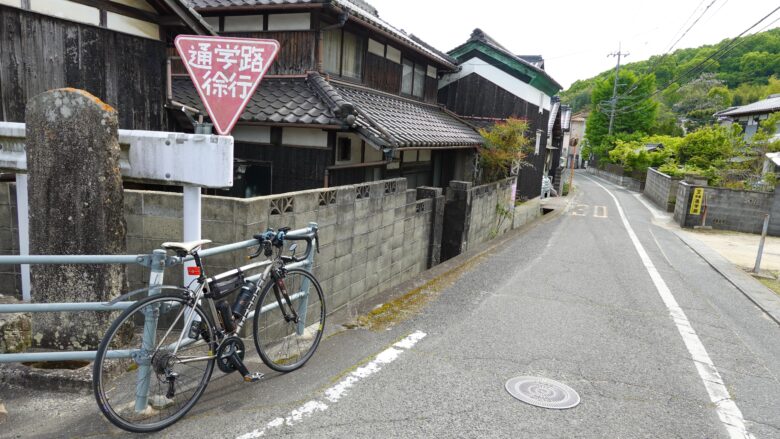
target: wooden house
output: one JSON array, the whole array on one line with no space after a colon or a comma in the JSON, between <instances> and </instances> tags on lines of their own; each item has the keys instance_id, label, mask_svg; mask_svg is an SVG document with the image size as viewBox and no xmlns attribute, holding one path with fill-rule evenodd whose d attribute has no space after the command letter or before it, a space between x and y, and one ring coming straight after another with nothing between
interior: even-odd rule
<instances>
[{"instance_id":1,"label":"wooden house","mask_svg":"<svg viewBox=\"0 0 780 439\"><path fill-rule=\"evenodd\" d=\"M376 9L359 0L189 0L189 4L221 35L275 39L282 45L278 57L246 108L233 132L237 162L236 186L231 191L234 196L248 196L354 183L397 177L407 177L410 189L422 185L446 186L451 179L471 179L476 148L483 142L475 129L437 105L438 76L456 70L455 60L381 19ZM171 51L172 60L170 105L185 109L177 119L182 129L191 129L185 108L203 109L198 97L184 70Z\"/></svg>"},{"instance_id":2,"label":"wooden house","mask_svg":"<svg viewBox=\"0 0 780 439\"><path fill-rule=\"evenodd\" d=\"M120 128L133 129L162 130L169 128L169 118L166 112L165 67L168 46L173 35L180 33L210 34L210 28L198 15L179 0L0 0L0 117L2 121L23 122L26 103L31 97L52 88L73 87L87 90L118 110Z\"/></svg>"},{"instance_id":3,"label":"wooden house","mask_svg":"<svg viewBox=\"0 0 780 439\"><path fill-rule=\"evenodd\" d=\"M459 68L456 72L444 74L439 83L438 101L460 117L477 125L487 127L511 117L522 118L529 121L531 128L529 135L533 140L535 150L525 159L530 165L520 169L517 192L518 198L534 198L541 193L542 176L546 175L554 179L560 167L561 150L564 140L564 130L569 127L561 118L560 103L555 95L563 88L544 69L544 61L541 56L517 56L479 29L475 29L467 41L449 52L450 56L456 59Z\"/></svg>"}]
</instances>

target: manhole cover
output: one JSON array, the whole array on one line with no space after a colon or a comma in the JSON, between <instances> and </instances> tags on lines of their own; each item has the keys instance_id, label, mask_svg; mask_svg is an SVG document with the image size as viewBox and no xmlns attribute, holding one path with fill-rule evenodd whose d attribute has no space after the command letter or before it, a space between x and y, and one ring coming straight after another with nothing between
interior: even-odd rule
<instances>
[{"instance_id":1,"label":"manhole cover","mask_svg":"<svg viewBox=\"0 0 780 439\"><path fill-rule=\"evenodd\" d=\"M576 391L566 385L556 381L545 378L537 377L522 376L509 379L505 385L506 390L514 397L519 400L529 404L545 408L556 409L568 409L576 406L580 403L580 398Z\"/></svg>"}]
</instances>

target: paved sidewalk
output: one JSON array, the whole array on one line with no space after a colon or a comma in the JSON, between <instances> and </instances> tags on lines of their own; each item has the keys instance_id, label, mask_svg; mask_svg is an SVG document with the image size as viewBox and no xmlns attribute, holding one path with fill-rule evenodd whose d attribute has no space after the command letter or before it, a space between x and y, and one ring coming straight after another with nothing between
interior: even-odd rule
<instances>
[{"instance_id":1,"label":"paved sidewalk","mask_svg":"<svg viewBox=\"0 0 780 439\"><path fill-rule=\"evenodd\" d=\"M749 270L753 269L755 262L760 239L760 235L718 230L704 230L680 229L681 233L694 237L717 252L736 266ZM773 237L767 236L761 263L761 270L780 271L780 237Z\"/></svg>"}]
</instances>

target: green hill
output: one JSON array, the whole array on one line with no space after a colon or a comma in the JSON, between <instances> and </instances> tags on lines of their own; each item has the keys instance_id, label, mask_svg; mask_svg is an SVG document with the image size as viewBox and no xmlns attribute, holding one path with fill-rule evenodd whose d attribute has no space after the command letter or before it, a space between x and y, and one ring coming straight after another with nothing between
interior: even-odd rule
<instances>
[{"instance_id":1,"label":"green hill","mask_svg":"<svg viewBox=\"0 0 780 439\"><path fill-rule=\"evenodd\" d=\"M740 38L733 44L731 37L717 44L678 50L666 55L653 56L648 60L630 63L621 66L621 70L631 71L640 76L654 73L657 89L666 89L654 97L662 107L658 114L671 111L678 120L692 121L696 123L706 123L714 112L735 105L744 105L765 98L770 94L780 92L780 28ZM611 69L591 78L574 82L570 88L561 93L562 102L571 105L574 111L589 110L591 105L591 93L596 82L605 80L611 77L613 70ZM711 55L712 59L697 67L703 61Z\"/></svg>"}]
</instances>

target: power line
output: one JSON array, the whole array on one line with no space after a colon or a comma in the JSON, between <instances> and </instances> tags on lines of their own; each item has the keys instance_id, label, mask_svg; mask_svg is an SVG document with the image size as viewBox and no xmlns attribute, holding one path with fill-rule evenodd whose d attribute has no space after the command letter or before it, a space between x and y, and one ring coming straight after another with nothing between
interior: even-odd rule
<instances>
[{"instance_id":1,"label":"power line","mask_svg":"<svg viewBox=\"0 0 780 439\"><path fill-rule=\"evenodd\" d=\"M700 20L706 13L718 0L712 0L706 7L704 10L696 19L674 43L667 49L666 53L669 53L688 33Z\"/></svg>"},{"instance_id":2,"label":"power line","mask_svg":"<svg viewBox=\"0 0 780 439\"><path fill-rule=\"evenodd\" d=\"M698 22L706 13L718 0L714 0L710 3L709 3L698 17L664 53L656 58L649 70L645 75L646 76L656 73L658 65L673 49ZM687 22L691 19L706 0L702 0L699 4L685 21L682 27L674 34L677 35ZM635 90L639 83L638 81L633 87L622 93L622 97L628 95ZM729 0L725 0L718 9L718 10L710 16L715 16Z\"/></svg>"},{"instance_id":3,"label":"power line","mask_svg":"<svg viewBox=\"0 0 780 439\"><path fill-rule=\"evenodd\" d=\"M751 26L746 29L724 46L715 51L702 61L698 63L681 74L676 75L667 85L648 96L648 99L653 97L659 94L684 77L688 76L691 73L695 72L697 73L704 69L703 65L711 60L717 55L719 55L716 60L720 59L737 46L744 43L744 40L738 40L741 37L764 21L780 9L780 7L776 7L776 8L763 17ZM764 27L764 29L780 19L780 17L768 25ZM629 105L624 109L629 109L633 107Z\"/></svg>"}]
</instances>

